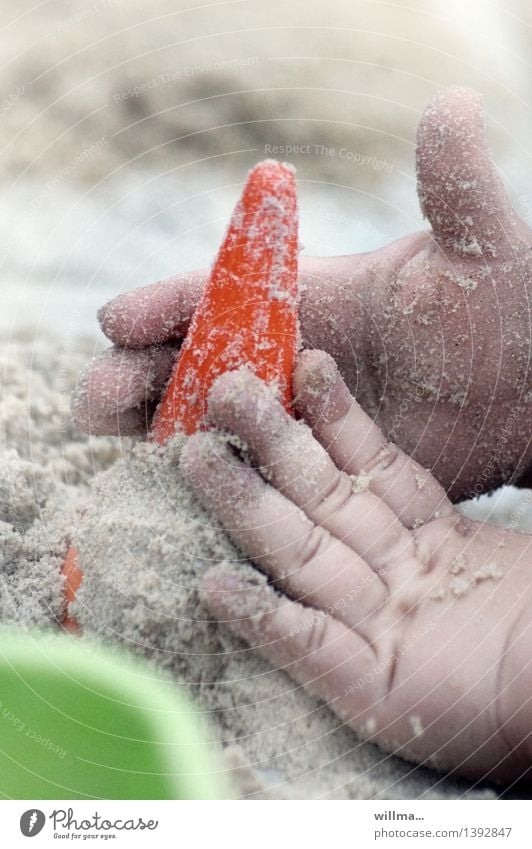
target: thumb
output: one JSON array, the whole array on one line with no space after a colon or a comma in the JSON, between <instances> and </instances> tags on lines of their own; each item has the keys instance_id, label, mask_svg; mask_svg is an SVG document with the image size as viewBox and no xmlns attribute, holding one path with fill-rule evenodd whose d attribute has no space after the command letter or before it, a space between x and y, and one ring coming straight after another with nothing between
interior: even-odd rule
<instances>
[{"instance_id":1,"label":"thumb","mask_svg":"<svg viewBox=\"0 0 532 849\"><path fill-rule=\"evenodd\" d=\"M490 158L484 135L484 123L480 97L476 92L463 88L453 88L439 93L430 101L421 118L417 136L417 160L418 194L423 214L429 219L436 239L443 250L467 258L502 258L509 255L526 240L528 229L512 209L501 180Z\"/></svg>"}]
</instances>

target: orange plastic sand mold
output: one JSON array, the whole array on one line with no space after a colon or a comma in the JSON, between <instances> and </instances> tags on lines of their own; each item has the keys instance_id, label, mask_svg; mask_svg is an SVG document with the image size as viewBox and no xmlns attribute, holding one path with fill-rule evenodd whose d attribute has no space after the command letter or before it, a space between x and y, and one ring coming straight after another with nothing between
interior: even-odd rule
<instances>
[{"instance_id":1,"label":"orange plastic sand mold","mask_svg":"<svg viewBox=\"0 0 532 849\"><path fill-rule=\"evenodd\" d=\"M68 605L74 601L78 590L83 578L83 574L77 563L78 554L76 548L69 546L65 559L62 566L62 573L65 579L66 614L61 624L64 629L72 633L76 633L80 630L77 621L68 613Z\"/></svg>"},{"instance_id":2,"label":"orange plastic sand mold","mask_svg":"<svg viewBox=\"0 0 532 849\"><path fill-rule=\"evenodd\" d=\"M150 438L163 445L179 428L189 435L205 425L207 395L215 379L222 373L246 365L265 381L276 385L279 395L288 410L292 404L291 383L297 344L297 257L298 245L295 176L291 166L266 160L251 171L215 262L208 282L195 312L171 379L152 423Z\"/></svg>"}]
</instances>

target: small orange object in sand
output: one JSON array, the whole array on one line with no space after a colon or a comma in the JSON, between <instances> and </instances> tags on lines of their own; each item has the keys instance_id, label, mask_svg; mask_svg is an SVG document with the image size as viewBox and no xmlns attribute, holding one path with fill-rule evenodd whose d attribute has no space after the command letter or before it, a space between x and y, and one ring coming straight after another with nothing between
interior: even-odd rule
<instances>
[{"instance_id":1,"label":"small orange object in sand","mask_svg":"<svg viewBox=\"0 0 532 849\"><path fill-rule=\"evenodd\" d=\"M67 610L64 618L61 624L64 629L72 633L77 633L79 630L79 626L75 619L68 614L68 605L74 601L83 577L83 573L78 566L77 561L77 551L74 547L70 546L68 550L62 566L62 573L65 578L65 594L67 606Z\"/></svg>"},{"instance_id":2,"label":"small orange object in sand","mask_svg":"<svg viewBox=\"0 0 532 849\"><path fill-rule=\"evenodd\" d=\"M252 169L233 215L204 292L196 309L171 378L152 422L149 439L163 445L179 430L190 435L205 425L207 396L212 385L220 374L247 365L260 378L275 386L285 407L290 411L292 399L292 375L297 348L297 272L298 230L295 176L292 167L267 159ZM73 601L83 576L77 564L77 550L70 547L61 571L66 577L67 605ZM80 630L67 608L63 627L71 631Z\"/></svg>"}]
</instances>

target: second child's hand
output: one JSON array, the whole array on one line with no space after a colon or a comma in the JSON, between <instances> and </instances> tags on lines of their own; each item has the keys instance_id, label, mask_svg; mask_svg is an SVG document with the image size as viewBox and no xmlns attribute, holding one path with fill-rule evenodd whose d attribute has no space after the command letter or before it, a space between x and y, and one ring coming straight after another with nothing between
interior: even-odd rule
<instances>
[{"instance_id":1,"label":"second child's hand","mask_svg":"<svg viewBox=\"0 0 532 849\"><path fill-rule=\"evenodd\" d=\"M211 612L267 659L319 697L360 734L414 761L475 778L508 780L524 777L531 768L532 684L530 637L532 629L532 586L529 578L532 536L467 520L454 508L433 476L389 442L351 397L331 358L320 351L302 353L295 372L296 404L303 421L297 422L287 414L268 387L245 369L220 376L209 394L209 414L218 431L198 433L187 441L181 460L183 471L204 505L218 520L242 552L268 576L261 581L250 565L217 564L207 573L204 589ZM236 436L252 465L244 463L228 443L227 433Z\"/></svg>"}]
</instances>

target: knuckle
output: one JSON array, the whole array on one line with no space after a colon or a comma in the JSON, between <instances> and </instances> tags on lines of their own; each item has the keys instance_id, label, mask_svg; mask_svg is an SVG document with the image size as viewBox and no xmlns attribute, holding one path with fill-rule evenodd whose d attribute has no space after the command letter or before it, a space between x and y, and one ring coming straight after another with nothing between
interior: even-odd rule
<instances>
[{"instance_id":1,"label":"knuckle","mask_svg":"<svg viewBox=\"0 0 532 849\"><path fill-rule=\"evenodd\" d=\"M306 656L315 654L323 649L327 644L329 639L330 625L329 617L324 612L316 612L306 628L302 629L297 638L298 640L300 653Z\"/></svg>"},{"instance_id":2,"label":"knuckle","mask_svg":"<svg viewBox=\"0 0 532 849\"><path fill-rule=\"evenodd\" d=\"M403 454L394 444L385 441L363 464L365 473L373 477L377 475L381 477L385 475L393 477L402 469L405 459Z\"/></svg>"},{"instance_id":3,"label":"knuckle","mask_svg":"<svg viewBox=\"0 0 532 849\"><path fill-rule=\"evenodd\" d=\"M321 490L319 494L319 501L317 505L317 510L327 516L335 513L343 508L348 502L353 494L353 481L345 473L335 470L330 480Z\"/></svg>"},{"instance_id":4,"label":"knuckle","mask_svg":"<svg viewBox=\"0 0 532 849\"><path fill-rule=\"evenodd\" d=\"M319 525L313 527L297 545L295 553L295 563L296 569L306 569L315 564L318 559L324 554L330 543L330 533Z\"/></svg>"}]
</instances>

